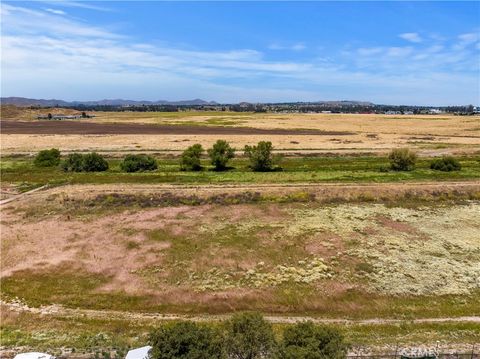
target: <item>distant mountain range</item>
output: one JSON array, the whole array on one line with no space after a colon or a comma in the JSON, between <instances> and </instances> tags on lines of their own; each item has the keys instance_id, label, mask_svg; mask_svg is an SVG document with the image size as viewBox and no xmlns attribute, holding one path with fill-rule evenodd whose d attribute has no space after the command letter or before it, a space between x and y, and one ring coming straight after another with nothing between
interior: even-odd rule
<instances>
[{"instance_id":1,"label":"distant mountain range","mask_svg":"<svg viewBox=\"0 0 480 359\"><path fill-rule=\"evenodd\" d=\"M211 101L206 101L199 99L179 101L168 101L164 100L152 101L140 101L117 99L107 99L96 101L68 101L53 99L33 99L21 97L1 97L0 100L2 105L31 106L51 107L55 106L64 107L80 105L88 105L93 106L97 105L114 106L128 106L151 105L172 105L176 106L187 105L217 105L218 103Z\"/></svg>"}]
</instances>

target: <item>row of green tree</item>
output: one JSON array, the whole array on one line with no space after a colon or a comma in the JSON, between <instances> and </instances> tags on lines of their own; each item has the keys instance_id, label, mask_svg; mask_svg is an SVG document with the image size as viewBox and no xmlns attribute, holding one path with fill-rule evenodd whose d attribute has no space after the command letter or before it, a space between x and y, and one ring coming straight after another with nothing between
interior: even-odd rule
<instances>
[{"instance_id":1,"label":"row of green tree","mask_svg":"<svg viewBox=\"0 0 480 359\"><path fill-rule=\"evenodd\" d=\"M217 359L229 358L242 359L265 359L269 358L288 359L338 359L346 357L348 347L341 332L335 328L323 325L316 325L311 322L302 322L285 328L282 340L276 340L272 327L260 314L248 312L234 315L231 319L214 326L200 324L189 321L184 321L162 326L151 333L150 338L151 349L150 354L150 359L202 359L206 358Z\"/></svg>"},{"instance_id":2,"label":"row of green tree","mask_svg":"<svg viewBox=\"0 0 480 359\"><path fill-rule=\"evenodd\" d=\"M69 154L62 162L60 151L56 149L39 151L34 161L35 166L44 167L60 166L64 171L73 172L93 172L106 171L110 166L103 156L96 153L81 154L75 153ZM273 147L271 142L260 141L256 146L245 146L244 153L249 160L252 171L265 172L279 169L278 164L280 157L273 155ZM235 150L225 140L218 140L212 147L206 150L215 171L223 171L229 169L228 163L235 155ZM414 170L417 159L416 153L406 148L392 150L389 155L390 166L380 170L409 171ZM120 164L121 171L130 172L152 171L158 168L156 160L150 156L142 154L130 154L125 157ZM197 171L202 170L201 159L205 151L200 144L194 144L183 151L180 161L180 169L186 171ZM430 165L430 169L442 171L457 171L461 169L459 161L450 155L433 160Z\"/></svg>"},{"instance_id":3,"label":"row of green tree","mask_svg":"<svg viewBox=\"0 0 480 359\"><path fill-rule=\"evenodd\" d=\"M106 171L109 167L108 163L105 158L97 153L91 153L85 154L75 153L69 154L62 162L60 151L54 148L49 150L43 150L38 153L33 163L39 167L47 167L60 166L64 171L75 172L87 172ZM279 158L273 154L273 147L271 142L260 141L256 146L245 146L244 153L250 160L250 167L255 171L271 171L276 169L276 164ZM212 147L206 150L215 171L223 171L228 169L228 163L235 155L235 151L226 140L218 140ZM153 157L142 154L130 154L125 157L120 164L121 171L130 172L150 171L158 169L157 162ZM201 144L194 144L186 149L181 155L180 164L181 170L190 171L198 171L202 169L201 162L201 158L205 151Z\"/></svg>"}]
</instances>

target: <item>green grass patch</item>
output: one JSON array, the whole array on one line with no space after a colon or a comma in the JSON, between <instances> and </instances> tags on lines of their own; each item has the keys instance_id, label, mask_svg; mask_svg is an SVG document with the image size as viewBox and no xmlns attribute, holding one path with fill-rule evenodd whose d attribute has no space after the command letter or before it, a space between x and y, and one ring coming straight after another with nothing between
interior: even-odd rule
<instances>
[{"instance_id":1,"label":"green grass patch","mask_svg":"<svg viewBox=\"0 0 480 359\"><path fill-rule=\"evenodd\" d=\"M128 295L122 292L99 292L98 290L101 286L110 282L110 278L105 276L62 268L58 268L54 271L42 272L24 271L18 272L11 276L2 279L2 297L9 299L18 297L25 301L28 305L36 307L56 303L60 303L68 307L75 308L110 309L127 310L134 308L140 309L147 301L146 297Z\"/></svg>"},{"instance_id":2,"label":"green grass patch","mask_svg":"<svg viewBox=\"0 0 480 359\"><path fill-rule=\"evenodd\" d=\"M33 188L46 184L54 185L65 184L100 184L123 183L144 183L148 184L161 183L184 184L260 183L317 183L340 182L348 183L359 182L372 183L414 181L448 181L480 179L480 156L458 158L462 166L462 171L441 173L430 169L430 159L420 159L417 164L416 169L408 172L380 171L381 167L388 167L388 160L384 158L373 157L286 157L281 163L282 171L258 173L252 172L248 167L248 162L243 158L234 159L231 163L232 170L221 172L212 171L207 160L203 160L204 170L197 172L180 171L178 159L158 159L158 167L157 171L138 173L123 173L119 167L120 159L109 159L110 168L107 172L89 173L67 173L58 168L40 168L33 166L33 159L4 157L0 160L1 180L5 183L12 184L26 188Z\"/></svg>"}]
</instances>

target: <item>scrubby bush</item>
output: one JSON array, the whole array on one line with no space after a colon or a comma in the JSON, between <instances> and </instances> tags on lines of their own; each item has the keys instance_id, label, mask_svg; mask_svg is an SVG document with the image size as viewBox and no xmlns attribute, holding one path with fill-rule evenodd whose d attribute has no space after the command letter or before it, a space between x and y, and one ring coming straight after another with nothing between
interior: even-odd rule
<instances>
[{"instance_id":1,"label":"scrubby bush","mask_svg":"<svg viewBox=\"0 0 480 359\"><path fill-rule=\"evenodd\" d=\"M225 332L225 344L228 357L233 358L247 358L251 359L264 358L268 358L272 356L276 349L276 343L271 325L258 313L247 312L235 315L225 323L226 334Z\"/></svg>"},{"instance_id":2,"label":"scrubby bush","mask_svg":"<svg viewBox=\"0 0 480 359\"><path fill-rule=\"evenodd\" d=\"M186 321L163 326L151 333L150 338L150 344L152 347L150 354L150 359L189 359L222 358L224 353L221 339L219 335L218 331L206 326Z\"/></svg>"},{"instance_id":3,"label":"scrubby bush","mask_svg":"<svg viewBox=\"0 0 480 359\"><path fill-rule=\"evenodd\" d=\"M109 166L107 161L104 158L104 157L94 152L93 153L85 154L83 157L83 171L88 172L99 172L108 170Z\"/></svg>"},{"instance_id":4,"label":"scrubby bush","mask_svg":"<svg viewBox=\"0 0 480 359\"><path fill-rule=\"evenodd\" d=\"M229 145L227 141L223 140L218 140L212 147L212 148L207 151L209 156L211 160L211 164L215 166L215 171L221 171L226 169L228 161L234 157L235 150Z\"/></svg>"},{"instance_id":5,"label":"scrubby bush","mask_svg":"<svg viewBox=\"0 0 480 359\"><path fill-rule=\"evenodd\" d=\"M64 171L69 172L79 172L83 171L83 164L84 156L81 154L77 153L73 153L68 155L66 159L62 161L61 166Z\"/></svg>"},{"instance_id":6,"label":"scrubby bush","mask_svg":"<svg viewBox=\"0 0 480 359\"><path fill-rule=\"evenodd\" d=\"M157 169L157 165L156 161L153 157L146 155L141 154L137 155L127 155L120 164L121 169L126 172L130 172L149 171Z\"/></svg>"},{"instance_id":7,"label":"scrubby bush","mask_svg":"<svg viewBox=\"0 0 480 359\"><path fill-rule=\"evenodd\" d=\"M459 161L453 157L451 156L445 156L439 159L435 159L431 162L430 167L431 169L435 170L448 172L453 171L457 171L461 170L461 165Z\"/></svg>"},{"instance_id":8,"label":"scrubby bush","mask_svg":"<svg viewBox=\"0 0 480 359\"><path fill-rule=\"evenodd\" d=\"M188 148L182 153L181 160L181 170L187 170L198 171L202 169L200 160L201 156L204 151L203 147L199 144L194 144Z\"/></svg>"},{"instance_id":9,"label":"scrubby bush","mask_svg":"<svg viewBox=\"0 0 480 359\"><path fill-rule=\"evenodd\" d=\"M245 155L249 158L250 162L250 167L255 171L264 172L273 170L276 160L272 153L273 149L272 142L261 141L255 146L250 146L246 145L244 149Z\"/></svg>"},{"instance_id":10,"label":"scrubby bush","mask_svg":"<svg viewBox=\"0 0 480 359\"><path fill-rule=\"evenodd\" d=\"M410 171L414 169L417 158L416 154L408 148L403 148L401 149L395 149L390 152L389 157L391 169L395 171Z\"/></svg>"},{"instance_id":11,"label":"scrubby bush","mask_svg":"<svg viewBox=\"0 0 480 359\"><path fill-rule=\"evenodd\" d=\"M36 156L34 160L34 165L38 167L51 167L59 165L60 161L60 151L57 149L53 148L49 150L43 150L39 152Z\"/></svg>"},{"instance_id":12,"label":"scrubby bush","mask_svg":"<svg viewBox=\"0 0 480 359\"><path fill-rule=\"evenodd\" d=\"M282 359L337 359L346 358L347 350L347 346L342 335L337 329L322 325L315 325L311 322L303 322L286 328L284 332L283 340L280 347L279 356Z\"/></svg>"}]
</instances>

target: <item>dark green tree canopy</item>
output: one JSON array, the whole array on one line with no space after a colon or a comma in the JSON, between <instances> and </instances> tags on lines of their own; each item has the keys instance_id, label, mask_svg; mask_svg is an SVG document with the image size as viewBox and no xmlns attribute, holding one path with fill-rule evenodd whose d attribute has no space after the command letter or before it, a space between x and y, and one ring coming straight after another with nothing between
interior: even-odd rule
<instances>
[{"instance_id":1,"label":"dark green tree canopy","mask_svg":"<svg viewBox=\"0 0 480 359\"><path fill-rule=\"evenodd\" d=\"M227 354L229 358L240 359L254 359L269 358L275 353L276 343L271 325L258 313L246 312L247 313L236 314L229 320L225 323L226 333L226 337L225 342Z\"/></svg>"},{"instance_id":2,"label":"dark green tree canopy","mask_svg":"<svg viewBox=\"0 0 480 359\"><path fill-rule=\"evenodd\" d=\"M234 157L235 150L229 145L227 141L223 140L218 140L212 147L212 148L207 151L212 163L217 171L225 170L227 166L228 161Z\"/></svg>"},{"instance_id":3,"label":"dark green tree canopy","mask_svg":"<svg viewBox=\"0 0 480 359\"><path fill-rule=\"evenodd\" d=\"M205 359L210 358L215 359L224 358L224 352L222 346L222 341L219 332L209 327L197 324L197 323L185 321L163 326L153 332L150 336L150 344L152 347L150 354L150 359Z\"/></svg>"},{"instance_id":4,"label":"dark green tree canopy","mask_svg":"<svg viewBox=\"0 0 480 359\"><path fill-rule=\"evenodd\" d=\"M68 155L66 159L62 162L61 166L64 171L69 172L79 172L83 171L84 156L81 154L77 153L73 153Z\"/></svg>"},{"instance_id":5,"label":"dark green tree canopy","mask_svg":"<svg viewBox=\"0 0 480 359\"><path fill-rule=\"evenodd\" d=\"M315 325L311 322L304 322L285 328L283 340L279 353L280 359L341 359L346 357L347 349L343 336L337 329L321 325Z\"/></svg>"},{"instance_id":6,"label":"dark green tree canopy","mask_svg":"<svg viewBox=\"0 0 480 359\"><path fill-rule=\"evenodd\" d=\"M273 170L275 159L272 152L273 151L273 147L271 142L261 141L255 146L250 146L246 145L244 149L245 155L249 158L250 162L250 167L255 171L264 172Z\"/></svg>"},{"instance_id":7,"label":"dark green tree canopy","mask_svg":"<svg viewBox=\"0 0 480 359\"><path fill-rule=\"evenodd\" d=\"M133 155L127 155L120 164L121 169L126 172L130 172L149 171L157 169L157 164L156 160L152 157L147 155L141 154L135 154Z\"/></svg>"},{"instance_id":8,"label":"dark green tree canopy","mask_svg":"<svg viewBox=\"0 0 480 359\"><path fill-rule=\"evenodd\" d=\"M99 172L108 170L109 166L107 161L105 160L103 156L99 155L98 153L92 152L93 153L86 154L84 155L83 160L83 171L88 172Z\"/></svg>"},{"instance_id":9,"label":"dark green tree canopy","mask_svg":"<svg viewBox=\"0 0 480 359\"><path fill-rule=\"evenodd\" d=\"M34 165L38 167L51 167L58 166L60 162L60 152L57 148L52 148L52 149L40 151L36 156L34 160Z\"/></svg>"},{"instance_id":10,"label":"dark green tree canopy","mask_svg":"<svg viewBox=\"0 0 480 359\"><path fill-rule=\"evenodd\" d=\"M453 171L457 171L461 170L461 165L459 161L455 158L452 156L445 156L439 159L435 159L431 162L430 167L431 169L441 171L448 172Z\"/></svg>"},{"instance_id":11,"label":"dark green tree canopy","mask_svg":"<svg viewBox=\"0 0 480 359\"><path fill-rule=\"evenodd\" d=\"M186 149L182 154L181 159L181 170L188 170L197 171L201 170L201 156L204 151L203 147L199 144L194 144Z\"/></svg>"}]
</instances>

